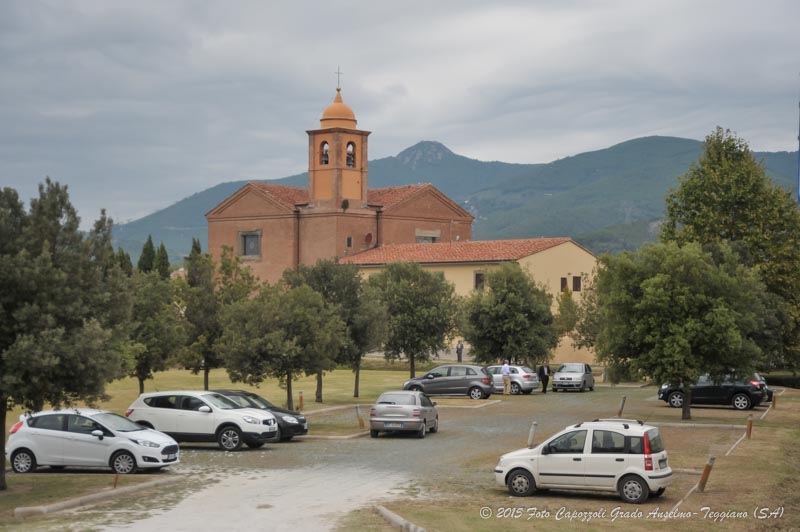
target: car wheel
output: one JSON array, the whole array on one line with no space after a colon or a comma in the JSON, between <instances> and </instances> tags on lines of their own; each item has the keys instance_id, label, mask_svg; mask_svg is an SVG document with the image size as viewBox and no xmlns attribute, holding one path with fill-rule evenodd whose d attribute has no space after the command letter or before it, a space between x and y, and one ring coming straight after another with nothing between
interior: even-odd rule
<instances>
[{"instance_id":1,"label":"car wheel","mask_svg":"<svg viewBox=\"0 0 800 532\"><path fill-rule=\"evenodd\" d=\"M229 451L236 451L241 447L242 443L241 431L236 426L226 426L219 431L217 438L219 446L223 449Z\"/></svg>"},{"instance_id":2,"label":"car wheel","mask_svg":"<svg viewBox=\"0 0 800 532\"><path fill-rule=\"evenodd\" d=\"M417 433L417 438L423 439L426 435L427 431L427 427L425 422L423 421L420 428Z\"/></svg>"},{"instance_id":3,"label":"car wheel","mask_svg":"<svg viewBox=\"0 0 800 532\"><path fill-rule=\"evenodd\" d=\"M665 492L666 488L662 487L655 491L650 493L650 497L653 498L657 498L661 496Z\"/></svg>"},{"instance_id":4,"label":"car wheel","mask_svg":"<svg viewBox=\"0 0 800 532\"><path fill-rule=\"evenodd\" d=\"M263 444L264 446L265 442L248 442L250 443L246 443L246 444L249 448L256 449L263 447Z\"/></svg>"},{"instance_id":5,"label":"car wheel","mask_svg":"<svg viewBox=\"0 0 800 532\"><path fill-rule=\"evenodd\" d=\"M422 392L423 391L421 387L417 385L414 385L409 388L410 391Z\"/></svg>"},{"instance_id":6,"label":"car wheel","mask_svg":"<svg viewBox=\"0 0 800 532\"><path fill-rule=\"evenodd\" d=\"M277 429L275 436L275 441L279 441L277 442L283 441L283 437L282 432L280 426L278 426Z\"/></svg>"},{"instance_id":7,"label":"car wheel","mask_svg":"<svg viewBox=\"0 0 800 532\"><path fill-rule=\"evenodd\" d=\"M585 381L582 381L581 386L579 391L582 393L585 392L586 388L586 384Z\"/></svg>"},{"instance_id":8,"label":"car wheel","mask_svg":"<svg viewBox=\"0 0 800 532\"><path fill-rule=\"evenodd\" d=\"M530 472L524 469L514 469L507 477L507 486L509 493L513 496L521 497L530 495L534 492L536 488L534 479Z\"/></svg>"},{"instance_id":9,"label":"car wheel","mask_svg":"<svg viewBox=\"0 0 800 532\"><path fill-rule=\"evenodd\" d=\"M136 470L136 461L133 455L126 451L119 451L112 456L110 466L115 473L122 474L133 474Z\"/></svg>"},{"instance_id":10,"label":"car wheel","mask_svg":"<svg viewBox=\"0 0 800 532\"><path fill-rule=\"evenodd\" d=\"M370 430L370 437L373 438L377 438L379 434L379 431L377 430Z\"/></svg>"},{"instance_id":11,"label":"car wheel","mask_svg":"<svg viewBox=\"0 0 800 532\"><path fill-rule=\"evenodd\" d=\"M434 425L433 426L430 430L431 433L437 433L439 428L438 417L436 417L434 421Z\"/></svg>"},{"instance_id":12,"label":"car wheel","mask_svg":"<svg viewBox=\"0 0 800 532\"><path fill-rule=\"evenodd\" d=\"M19 449L13 453L11 459L12 469L17 473L29 473L34 471L37 466L35 457L33 453L27 449Z\"/></svg>"},{"instance_id":13,"label":"car wheel","mask_svg":"<svg viewBox=\"0 0 800 532\"><path fill-rule=\"evenodd\" d=\"M740 393L735 395L732 399L732 405L735 409L740 410L746 410L752 408L752 402L746 394Z\"/></svg>"},{"instance_id":14,"label":"car wheel","mask_svg":"<svg viewBox=\"0 0 800 532\"><path fill-rule=\"evenodd\" d=\"M484 393L480 388L476 386L469 389L469 397L474 400L484 399Z\"/></svg>"},{"instance_id":15,"label":"car wheel","mask_svg":"<svg viewBox=\"0 0 800 532\"><path fill-rule=\"evenodd\" d=\"M618 488L619 493L623 500L628 503L639 504L645 502L649 495L649 488L646 482L641 477L634 475L629 475L624 477L619 481Z\"/></svg>"},{"instance_id":16,"label":"car wheel","mask_svg":"<svg viewBox=\"0 0 800 532\"><path fill-rule=\"evenodd\" d=\"M512 395L517 395L521 393L521 389L519 384L515 382L512 382L510 386L510 390Z\"/></svg>"},{"instance_id":17,"label":"car wheel","mask_svg":"<svg viewBox=\"0 0 800 532\"><path fill-rule=\"evenodd\" d=\"M668 403L671 407L675 408L679 408L683 407L684 397L683 393L675 391L669 394L668 399Z\"/></svg>"}]
</instances>

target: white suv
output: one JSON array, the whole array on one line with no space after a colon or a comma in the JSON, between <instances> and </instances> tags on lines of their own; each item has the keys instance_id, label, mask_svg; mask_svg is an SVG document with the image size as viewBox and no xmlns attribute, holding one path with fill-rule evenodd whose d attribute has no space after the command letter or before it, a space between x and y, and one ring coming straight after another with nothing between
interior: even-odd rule
<instances>
[{"instance_id":1,"label":"white suv","mask_svg":"<svg viewBox=\"0 0 800 532\"><path fill-rule=\"evenodd\" d=\"M581 423L568 427L534 448L525 448L502 455L494 471L497 483L507 487L512 496L529 496L537 489L569 489L617 492L628 503L642 503L650 497L660 497L671 483L672 473L658 428L644 424L640 421L614 418Z\"/></svg>"},{"instance_id":2,"label":"white suv","mask_svg":"<svg viewBox=\"0 0 800 532\"><path fill-rule=\"evenodd\" d=\"M252 448L259 448L266 442L275 440L278 433L276 417L271 413L263 410L242 407L219 393L204 391L169 391L141 394L124 414L130 419L141 425L167 433L177 441L188 442L216 442L224 449L230 451L238 450L243 442Z\"/></svg>"}]
</instances>

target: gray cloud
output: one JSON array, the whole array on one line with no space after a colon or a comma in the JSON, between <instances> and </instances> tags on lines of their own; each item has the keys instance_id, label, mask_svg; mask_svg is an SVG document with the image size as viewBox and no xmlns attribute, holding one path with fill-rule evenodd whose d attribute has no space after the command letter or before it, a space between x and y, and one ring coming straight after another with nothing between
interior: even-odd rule
<instances>
[{"instance_id":1,"label":"gray cloud","mask_svg":"<svg viewBox=\"0 0 800 532\"><path fill-rule=\"evenodd\" d=\"M14 186L26 200L36 193L36 185L48 175L66 184L87 226L104 206L118 222L142 216L222 181L280 177L306 170L307 130L317 126L321 112L334 95L336 65L342 65L344 99L355 111L361 127L374 132L369 144L372 158L392 155L422 139L439 140L458 153L479 159L515 162L543 162L648 134L671 135L701 139L718 124L735 130L759 150L795 150L800 62L796 53L800 4L793 0L760 3L748 1L556 2L340 2L175 2L35 1L0 3L0 186Z\"/></svg>"}]
</instances>

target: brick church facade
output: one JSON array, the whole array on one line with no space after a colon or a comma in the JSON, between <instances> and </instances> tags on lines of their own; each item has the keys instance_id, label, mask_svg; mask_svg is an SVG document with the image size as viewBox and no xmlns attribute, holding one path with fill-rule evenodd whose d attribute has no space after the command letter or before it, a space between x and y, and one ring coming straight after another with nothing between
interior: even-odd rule
<instances>
[{"instance_id":1,"label":"brick church facade","mask_svg":"<svg viewBox=\"0 0 800 532\"><path fill-rule=\"evenodd\" d=\"M335 99L323 112L319 128L307 131L309 138L308 188L281 186L258 182L248 183L207 213L209 251L218 262L224 246L229 246L261 280L276 282L285 271L301 264L312 264L321 259L341 258L388 244L407 244L425 242L453 242L470 240L473 217L456 203L430 184L422 184L374 189L368 189L368 131L358 130L354 113L342 100L339 87Z\"/></svg>"}]
</instances>

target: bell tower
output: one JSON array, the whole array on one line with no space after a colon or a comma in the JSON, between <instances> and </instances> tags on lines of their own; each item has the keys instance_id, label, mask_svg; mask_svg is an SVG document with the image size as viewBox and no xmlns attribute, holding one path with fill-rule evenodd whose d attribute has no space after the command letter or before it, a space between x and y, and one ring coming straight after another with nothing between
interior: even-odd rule
<instances>
[{"instance_id":1,"label":"bell tower","mask_svg":"<svg viewBox=\"0 0 800 532\"><path fill-rule=\"evenodd\" d=\"M334 101L323 111L319 129L308 130L309 140L309 202L316 207L334 210L352 208L365 208L367 202L368 168L368 137L371 132L356 129L357 121L351 108L342 101L341 88L337 87Z\"/></svg>"}]
</instances>

